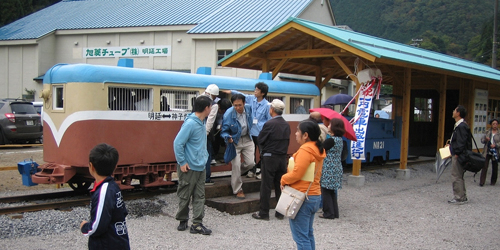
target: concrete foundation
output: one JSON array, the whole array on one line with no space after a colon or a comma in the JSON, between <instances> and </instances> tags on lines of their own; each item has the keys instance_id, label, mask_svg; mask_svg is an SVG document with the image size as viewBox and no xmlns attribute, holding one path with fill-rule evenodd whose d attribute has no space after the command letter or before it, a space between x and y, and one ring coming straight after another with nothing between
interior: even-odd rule
<instances>
[{"instance_id":1,"label":"concrete foundation","mask_svg":"<svg viewBox=\"0 0 500 250\"><path fill-rule=\"evenodd\" d=\"M396 179L401 179L406 180L410 179L410 169L398 169L396 170L397 174Z\"/></svg>"},{"instance_id":2,"label":"concrete foundation","mask_svg":"<svg viewBox=\"0 0 500 250\"><path fill-rule=\"evenodd\" d=\"M358 176L350 175L348 177L348 184L349 186L358 187L364 186L365 181L365 177L361 175Z\"/></svg>"}]
</instances>

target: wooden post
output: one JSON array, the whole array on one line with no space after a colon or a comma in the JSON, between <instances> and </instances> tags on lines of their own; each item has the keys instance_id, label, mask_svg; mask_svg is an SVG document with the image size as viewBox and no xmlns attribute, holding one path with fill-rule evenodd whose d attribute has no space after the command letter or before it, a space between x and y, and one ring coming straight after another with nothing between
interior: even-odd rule
<instances>
[{"instance_id":1,"label":"wooden post","mask_svg":"<svg viewBox=\"0 0 500 250\"><path fill-rule=\"evenodd\" d=\"M268 73L270 71L269 68L269 60L266 58L261 59L263 60L262 63L263 61L262 66L262 73Z\"/></svg>"},{"instance_id":2,"label":"wooden post","mask_svg":"<svg viewBox=\"0 0 500 250\"><path fill-rule=\"evenodd\" d=\"M358 176L360 175L361 167L361 160L353 160L352 171L352 175L354 176ZM359 90L361 86L361 82L360 84L356 77L355 80L356 86L356 90L355 92L356 94ZM358 72L362 70L363 70L363 65L361 62L358 66ZM356 101L357 104L359 101L359 96L358 94Z\"/></svg>"},{"instance_id":3,"label":"wooden post","mask_svg":"<svg viewBox=\"0 0 500 250\"><path fill-rule=\"evenodd\" d=\"M445 121L446 117L450 114L446 114L446 100L447 80L447 76L443 74L439 88L440 99L439 102L438 133L437 147L438 149L443 147L445 142Z\"/></svg>"},{"instance_id":4,"label":"wooden post","mask_svg":"<svg viewBox=\"0 0 500 250\"><path fill-rule=\"evenodd\" d=\"M405 68L405 73L403 89L403 110L402 125L401 146L400 169L406 169L407 165L408 158L409 138L409 125L410 117L411 85L411 68Z\"/></svg>"}]
</instances>

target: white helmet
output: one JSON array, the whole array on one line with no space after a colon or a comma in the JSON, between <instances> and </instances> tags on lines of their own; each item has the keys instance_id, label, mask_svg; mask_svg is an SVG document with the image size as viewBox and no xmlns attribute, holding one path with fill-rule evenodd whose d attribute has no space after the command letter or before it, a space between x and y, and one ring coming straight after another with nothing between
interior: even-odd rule
<instances>
[{"instance_id":1,"label":"white helmet","mask_svg":"<svg viewBox=\"0 0 500 250\"><path fill-rule=\"evenodd\" d=\"M211 84L206 88L205 92L211 95L218 96L219 94L219 89L217 85L215 84Z\"/></svg>"}]
</instances>

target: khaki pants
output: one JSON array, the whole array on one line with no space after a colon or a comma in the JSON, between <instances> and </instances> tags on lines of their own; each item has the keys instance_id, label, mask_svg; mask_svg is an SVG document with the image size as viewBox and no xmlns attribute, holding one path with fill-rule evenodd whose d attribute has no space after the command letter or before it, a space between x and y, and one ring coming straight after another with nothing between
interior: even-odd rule
<instances>
[{"instance_id":1,"label":"khaki pants","mask_svg":"<svg viewBox=\"0 0 500 250\"><path fill-rule=\"evenodd\" d=\"M231 185L233 190L233 193L236 194L242 189L242 184L241 173L247 171L252 168L255 164L254 159L254 154L255 150L253 142L249 135L241 137L237 144L235 145L236 153L236 157L231 161L232 167ZM243 162L241 161L243 157Z\"/></svg>"},{"instance_id":2,"label":"khaki pants","mask_svg":"<svg viewBox=\"0 0 500 250\"><path fill-rule=\"evenodd\" d=\"M189 221L189 203L192 196L193 217L192 224L202 223L204 215L205 193L205 171L196 171L190 170L187 172L183 172L180 170L180 166L177 166L178 182L178 186L177 195L179 199L179 206L178 211L176 215L176 220L183 221Z\"/></svg>"},{"instance_id":3,"label":"khaki pants","mask_svg":"<svg viewBox=\"0 0 500 250\"><path fill-rule=\"evenodd\" d=\"M467 198L466 194L466 190L463 176L465 172L461 164L459 163L457 158L453 154L452 159L451 168L452 182L454 197L455 199L461 201Z\"/></svg>"}]
</instances>

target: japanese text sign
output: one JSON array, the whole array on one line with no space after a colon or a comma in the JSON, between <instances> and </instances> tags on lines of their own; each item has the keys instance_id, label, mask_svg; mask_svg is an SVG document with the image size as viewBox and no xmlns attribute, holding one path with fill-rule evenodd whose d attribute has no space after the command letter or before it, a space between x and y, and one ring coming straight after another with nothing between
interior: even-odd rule
<instances>
[{"instance_id":1,"label":"japanese text sign","mask_svg":"<svg viewBox=\"0 0 500 250\"><path fill-rule=\"evenodd\" d=\"M171 50L170 46L128 46L124 47L91 47L83 49L83 58L95 58L118 57L135 57L158 56L171 56Z\"/></svg>"}]
</instances>

